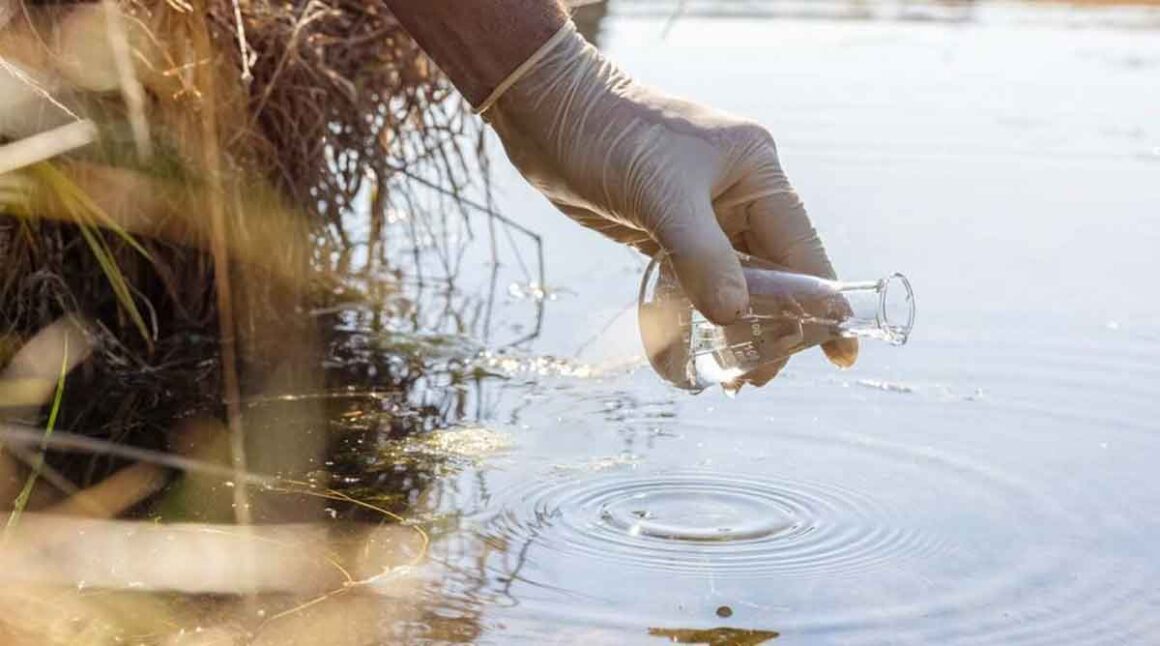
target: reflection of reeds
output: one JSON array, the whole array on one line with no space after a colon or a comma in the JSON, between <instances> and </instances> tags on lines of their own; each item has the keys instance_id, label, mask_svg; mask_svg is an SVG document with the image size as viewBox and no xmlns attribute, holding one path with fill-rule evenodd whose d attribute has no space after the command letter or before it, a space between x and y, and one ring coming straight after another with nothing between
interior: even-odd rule
<instances>
[{"instance_id":1,"label":"reflection of reeds","mask_svg":"<svg viewBox=\"0 0 1160 646\"><path fill-rule=\"evenodd\" d=\"M117 589L108 567L132 567L144 589L231 592L283 590L304 594L269 602L265 620L221 615L260 634L276 634L302 616L344 612L335 602L389 567L416 559L388 552L362 576L344 559L325 559L324 576L314 557L337 548L322 526L284 552L263 553L262 542L279 531L260 526L232 536L232 543L206 539L228 521L318 521L324 503L363 509L362 520L396 522L390 512L318 482L327 425L321 400L281 400L283 394L324 392L321 337L310 311L333 302L332 290L350 285L354 259L363 264L358 281L369 299L391 292L382 279L409 259L387 256L388 214L405 213L413 231L447 232L455 219L469 229L466 190L478 171L479 126L380 4L351 2L241 3L225 0L116 3L106 0L96 5L0 8L0 367L0 490L10 508L13 539L0 545L6 577L25 576L24 585L71 585L79 574L36 559L39 550L58 549L95 577L89 583ZM136 524L112 519L125 513L196 523L196 532L157 532L155 540L221 564L211 584L197 568L174 569L160 558L116 564L133 553L107 551ZM23 587L0 598L0 642L42 643L54 628L35 612L22 624L10 610L31 608ZM125 622L76 596L68 599L73 612L103 626L72 638L101 641L164 629ZM393 360L387 348L369 359L384 364L344 376L383 381ZM366 531L347 541L350 555L363 554L385 535ZM452 247L445 237L435 247L449 278L460 270ZM516 226L478 203L474 206L507 231ZM160 605L162 617L176 606L153 598L141 606ZM244 403L266 398L276 403L250 408ZM65 514L104 519L64 522ZM82 529L93 541L74 541Z\"/></svg>"}]
</instances>

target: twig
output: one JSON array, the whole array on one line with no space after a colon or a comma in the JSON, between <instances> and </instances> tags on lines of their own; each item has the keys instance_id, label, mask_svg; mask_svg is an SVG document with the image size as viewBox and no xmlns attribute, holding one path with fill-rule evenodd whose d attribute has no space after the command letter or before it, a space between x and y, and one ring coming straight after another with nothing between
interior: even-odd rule
<instances>
[{"instance_id":1,"label":"twig","mask_svg":"<svg viewBox=\"0 0 1160 646\"><path fill-rule=\"evenodd\" d=\"M662 39L666 39L677 22L687 10L688 0L679 0L678 4L666 21L661 34Z\"/></svg>"},{"instance_id":2,"label":"twig","mask_svg":"<svg viewBox=\"0 0 1160 646\"><path fill-rule=\"evenodd\" d=\"M306 26L325 15L325 5L322 5L320 10L316 12L311 11L320 4L312 0L305 7L301 18L297 21L288 41L284 51L268 81L266 81L262 96L252 110L250 119L251 125L255 123L261 114L298 43L301 32ZM238 2L234 0L236 8Z\"/></svg>"},{"instance_id":3,"label":"twig","mask_svg":"<svg viewBox=\"0 0 1160 646\"><path fill-rule=\"evenodd\" d=\"M30 87L35 92L50 103L64 112L69 116L78 121L82 121L81 117L55 98L44 88L18 67L10 63L0 55L0 68L4 69L10 74Z\"/></svg>"},{"instance_id":4,"label":"twig","mask_svg":"<svg viewBox=\"0 0 1160 646\"><path fill-rule=\"evenodd\" d=\"M253 79L251 68L252 64L256 61L256 54L249 46L247 39L239 0L231 0L233 11L242 69L241 80L248 85Z\"/></svg>"}]
</instances>

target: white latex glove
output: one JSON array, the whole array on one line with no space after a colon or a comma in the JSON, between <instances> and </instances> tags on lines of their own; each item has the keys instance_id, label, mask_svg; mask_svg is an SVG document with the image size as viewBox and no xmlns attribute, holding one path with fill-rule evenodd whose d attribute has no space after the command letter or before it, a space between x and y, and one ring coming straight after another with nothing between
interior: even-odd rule
<instances>
[{"instance_id":1,"label":"white latex glove","mask_svg":"<svg viewBox=\"0 0 1160 646\"><path fill-rule=\"evenodd\" d=\"M727 325L748 309L748 292L734 248L805 273L831 278L837 277L802 204L782 170L772 136L759 124L654 91L633 81L583 39L569 23L506 79L479 109L498 134L512 163L559 209L583 225L652 255L661 248L671 254L679 281L697 309L713 322ZM853 364L858 346L852 339L823 346L832 362L844 367ZM750 376L747 381L760 384L772 379L780 365Z\"/></svg>"}]
</instances>

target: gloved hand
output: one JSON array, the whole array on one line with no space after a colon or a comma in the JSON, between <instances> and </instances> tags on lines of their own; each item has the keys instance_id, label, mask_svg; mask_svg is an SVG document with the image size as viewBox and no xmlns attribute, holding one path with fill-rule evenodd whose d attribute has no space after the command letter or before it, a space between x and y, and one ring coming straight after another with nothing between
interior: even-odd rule
<instances>
[{"instance_id":1,"label":"gloved hand","mask_svg":"<svg viewBox=\"0 0 1160 646\"><path fill-rule=\"evenodd\" d=\"M669 96L635 83L587 42L568 24L508 77L478 109L498 134L511 161L555 206L581 224L653 256L661 248L671 255L679 281L697 309L714 323L728 324L748 309L748 292L734 248L802 272L835 279L834 270L801 202L781 169L773 138L761 125ZM844 368L853 364L859 348L853 339L826 344L823 348L832 362ZM780 365L749 374L746 381L760 385L773 378Z\"/></svg>"}]
</instances>

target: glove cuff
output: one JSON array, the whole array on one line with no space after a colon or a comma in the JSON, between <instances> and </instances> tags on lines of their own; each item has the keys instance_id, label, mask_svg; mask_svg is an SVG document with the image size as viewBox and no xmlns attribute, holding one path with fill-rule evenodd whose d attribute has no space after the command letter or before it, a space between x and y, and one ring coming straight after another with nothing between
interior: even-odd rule
<instances>
[{"instance_id":1,"label":"glove cuff","mask_svg":"<svg viewBox=\"0 0 1160 646\"><path fill-rule=\"evenodd\" d=\"M480 105L473 110L475 114L481 115L494 106L504 94L508 90L522 78L562 43L578 33L573 21L569 20L558 31L502 81Z\"/></svg>"}]
</instances>

